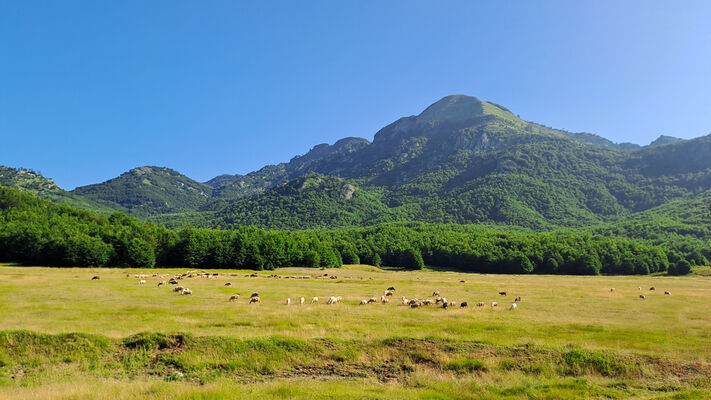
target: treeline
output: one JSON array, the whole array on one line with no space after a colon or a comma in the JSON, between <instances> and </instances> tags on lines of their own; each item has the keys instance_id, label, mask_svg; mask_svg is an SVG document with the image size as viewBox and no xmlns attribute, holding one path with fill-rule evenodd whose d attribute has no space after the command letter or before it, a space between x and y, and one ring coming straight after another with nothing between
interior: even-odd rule
<instances>
[{"instance_id":1,"label":"treeline","mask_svg":"<svg viewBox=\"0 0 711 400\"><path fill-rule=\"evenodd\" d=\"M49 202L19 191L0 187L0 260L40 265L88 267L132 267L177 266L195 268L236 268L269 269L288 266L338 268L344 263L365 263L373 265L417 269L427 265L456 268L463 271L493 273L540 274L645 274L669 271L673 273L688 273L691 264L685 255L633 240L571 231L540 233L509 231L478 226L413 223L394 223L365 228L354 228L325 231L274 231L245 227L234 230L217 230L188 228L172 230L117 213L106 217Z\"/></svg>"},{"instance_id":2,"label":"treeline","mask_svg":"<svg viewBox=\"0 0 711 400\"><path fill-rule=\"evenodd\" d=\"M37 265L85 267L133 267L178 266L208 268L235 268L270 269L287 266L320 267L332 268L342 266L340 254L331 243L324 241L314 232L271 231L249 228L227 231L187 228L177 231L171 230L118 213L105 217L63 205L57 205L17 190L0 187L0 260L13 261Z\"/></svg>"},{"instance_id":3,"label":"treeline","mask_svg":"<svg viewBox=\"0 0 711 400\"><path fill-rule=\"evenodd\" d=\"M616 237L606 237L583 232L567 231L540 233L505 231L479 226L412 223L386 224L373 227L328 232L323 235L335 243L346 263L361 263L409 268L420 268L426 265L456 268L463 271L484 273L597 275L602 274L646 274L664 272L684 274L689 272L691 264L683 255L638 241Z\"/></svg>"}]
</instances>

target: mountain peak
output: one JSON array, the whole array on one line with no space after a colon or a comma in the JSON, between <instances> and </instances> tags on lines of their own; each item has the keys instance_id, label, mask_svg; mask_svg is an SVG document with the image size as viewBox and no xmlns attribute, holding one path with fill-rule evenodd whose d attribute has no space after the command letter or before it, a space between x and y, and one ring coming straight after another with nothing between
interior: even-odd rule
<instances>
[{"instance_id":1,"label":"mountain peak","mask_svg":"<svg viewBox=\"0 0 711 400\"><path fill-rule=\"evenodd\" d=\"M665 135L660 135L658 138L651 142L649 146L658 146L670 143L678 142L679 141L683 141L683 139Z\"/></svg>"},{"instance_id":2,"label":"mountain peak","mask_svg":"<svg viewBox=\"0 0 711 400\"><path fill-rule=\"evenodd\" d=\"M471 119L488 115L494 115L501 118L508 119L517 119L517 117L506 108L492 103L483 101L476 97L458 94L456 95L450 95L443 98L426 108L421 114L416 117L416 121L421 124L436 124L441 122L454 123L464 122Z\"/></svg>"}]
</instances>

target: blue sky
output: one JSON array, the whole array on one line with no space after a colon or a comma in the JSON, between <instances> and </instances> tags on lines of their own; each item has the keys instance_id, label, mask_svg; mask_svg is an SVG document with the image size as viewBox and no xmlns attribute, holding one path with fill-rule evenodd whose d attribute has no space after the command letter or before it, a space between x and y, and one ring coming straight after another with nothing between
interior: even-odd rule
<instances>
[{"instance_id":1,"label":"blue sky","mask_svg":"<svg viewBox=\"0 0 711 400\"><path fill-rule=\"evenodd\" d=\"M646 144L661 134L688 138L711 134L711 3L707 1L337 1L93 1L58 1L0 0L0 165L37 169L64 188L100 182L140 165L168 166L202 182L222 173L244 173L306 153L314 145L353 135L371 139L379 129L400 117L415 114L445 95L457 93L473 95L506 106L524 119L567 130L592 132L613 140Z\"/></svg>"}]
</instances>

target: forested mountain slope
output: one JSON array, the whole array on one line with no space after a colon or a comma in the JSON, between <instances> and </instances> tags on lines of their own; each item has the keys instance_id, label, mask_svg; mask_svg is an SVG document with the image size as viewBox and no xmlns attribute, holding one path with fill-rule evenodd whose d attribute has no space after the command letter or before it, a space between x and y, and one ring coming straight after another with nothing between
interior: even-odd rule
<instances>
[{"instance_id":1,"label":"forested mountain slope","mask_svg":"<svg viewBox=\"0 0 711 400\"><path fill-rule=\"evenodd\" d=\"M116 210L123 211L135 216L145 216L165 213L184 212L198 209L206 203L213 189L209 186L195 181L169 168L147 166L130 170L118 177L105 182L76 188L72 193L88 199L103 201L113 205Z\"/></svg>"},{"instance_id":2,"label":"forested mountain slope","mask_svg":"<svg viewBox=\"0 0 711 400\"><path fill-rule=\"evenodd\" d=\"M504 107L468 96L452 95L434 103L418 115L401 118L377 132L372 142L361 138L344 138L332 145L322 144L286 163L271 165L245 175L221 175L202 184L168 168L148 167L137 168L104 183L77 188L70 195L96 203L109 204L116 210L177 226L189 223L197 226L229 228L251 225L267 228L294 229L362 226L391 221L419 221L433 223L479 223L520 226L540 230L568 227L596 226L622 220L633 214L663 205L673 200L689 199L711 188L711 135L686 141L662 135L649 146L639 146L627 143L618 144L591 134L566 132L523 120ZM343 186L353 188L350 198L343 196ZM49 198L50 189L33 191Z\"/></svg>"}]
</instances>

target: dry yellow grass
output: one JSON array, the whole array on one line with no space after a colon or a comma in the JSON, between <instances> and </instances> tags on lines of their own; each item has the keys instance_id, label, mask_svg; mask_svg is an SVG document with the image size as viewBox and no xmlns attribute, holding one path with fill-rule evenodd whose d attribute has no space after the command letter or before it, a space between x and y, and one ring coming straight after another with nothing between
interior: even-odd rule
<instances>
[{"instance_id":1,"label":"dry yellow grass","mask_svg":"<svg viewBox=\"0 0 711 400\"><path fill-rule=\"evenodd\" d=\"M84 332L119 338L145 331L171 332L242 337L282 336L304 338L383 338L397 336L420 338L430 336L481 341L499 344L533 343L559 346L567 344L672 357L707 359L711 356L711 321L708 317L711 297L711 279L702 276L680 277L652 277L646 276L602 277L478 275L449 272L390 272L364 266L347 266L340 270L285 269L261 273L259 278L244 277L254 271L217 271L221 276L215 279L194 278L182 280L180 284L193 290L193 296L180 296L172 292L173 285L157 287L158 277L148 277L144 286L125 274L179 273L185 270L68 269L0 267L0 327L5 330L26 329L46 333ZM444 310L434 307L411 309L401 305L400 297L430 298L435 289L451 300L469 302L469 308ZM390 286L397 288L390 304L356 305L362 299L379 296ZM283 276L335 274L339 279L322 278L304 280L264 278L272 272ZM247 305L251 292L259 292L262 304ZM506 309L517 295L523 297L517 310L510 312ZM325 305L328 296L343 296L343 304ZM232 293L241 293L239 302L227 301ZM303 296L308 303L300 307L295 300ZM320 298L320 304L308 304L314 295ZM500 304L496 310L489 306L493 300ZM285 306L286 298L292 298L292 306ZM94 275L101 275L100 281L89 280ZM509 292L506 297L498 295L499 290ZM486 307L474 307L481 300ZM643 292L647 300L638 299ZM228 280L233 286L223 286Z\"/></svg>"},{"instance_id":2,"label":"dry yellow grass","mask_svg":"<svg viewBox=\"0 0 711 400\"><path fill-rule=\"evenodd\" d=\"M711 277L700 275L681 277L620 276L604 277L484 275L428 271L406 272L380 270L369 266L346 266L340 270L284 269L259 273L259 277L245 277L254 271L208 271L221 274L216 278L185 278L179 284L193 289L193 296L181 296L172 292L173 285L156 286L164 278L148 276L142 286L134 274L176 274L186 270L68 269L4 266L0 268L0 331L25 330L51 334L79 332L119 339L141 332L185 332L195 336L222 336L238 338L260 338L281 337L303 340L322 338L357 342L403 338L428 338L506 346L532 345L554 349L579 348L633 357L650 356L659 362L707 366L711 351L711 320L708 316L711 293ZM485 360L489 373L459 376L417 366L405 381L384 384L365 377L334 381L276 377L244 386L228 380L211 381L205 387L183 382L164 382L138 377L128 380L75 381L83 373L69 367L52 367L53 376L41 377L27 388L0 384L0 397L53 398L52 392L67 398L346 398L482 398L528 398L532 392L542 398L589 397L653 397L650 393L618 388L609 379L599 387L590 376L586 382L563 376L536 375L493 368L502 360L500 354L488 354L486 349L469 355ZM450 300L469 302L469 308L443 309L432 306L414 310L401 304L400 297L430 298L435 289ZM393 356L391 349L374 346L371 354L345 346L332 359L352 357L369 365ZM359 306L360 300L379 296L391 285L397 289L390 303ZM226 357L210 353L196 355L205 363ZM250 293L259 292L262 304L247 305ZM325 305L328 296L343 296L343 304ZM508 312L508 307L517 295L523 298L516 310ZM440 364L457 360L443 352ZM238 302L227 301L232 293L242 294ZM306 276L311 279L288 279L284 276ZM320 298L319 304L309 304L314 295ZM499 302L499 307L491 309L490 302ZM299 305L298 298L304 297L307 304ZM281 275L281 279L265 277L272 274ZM337 280L322 276L336 274ZM474 306L481 301L486 307ZM96 274L101 280L90 280Z\"/></svg>"}]
</instances>

